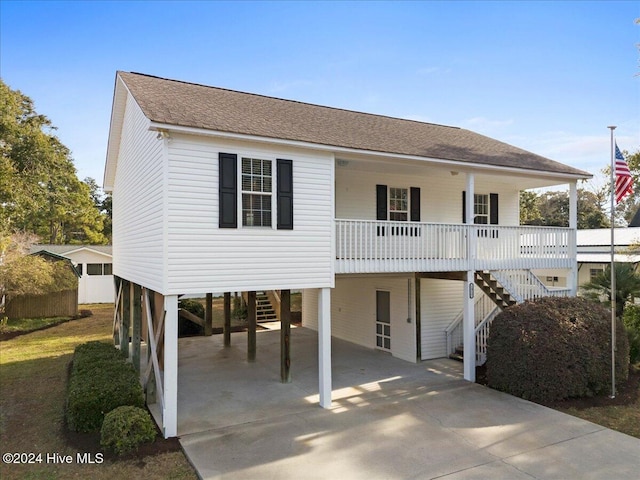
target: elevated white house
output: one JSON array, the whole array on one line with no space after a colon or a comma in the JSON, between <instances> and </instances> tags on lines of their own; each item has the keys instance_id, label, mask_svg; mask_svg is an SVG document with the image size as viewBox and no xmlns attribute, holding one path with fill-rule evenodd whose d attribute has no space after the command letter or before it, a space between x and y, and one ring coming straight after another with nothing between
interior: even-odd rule
<instances>
[{"instance_id":1,"label":"elevated white house","mask_svg":"<svg viewBox=\"0 0 640 480\"><path fill-rule=\"evenodd\" d=\"M63 256L71 260L80 275L78 290L78 303L82 304L97 303L114 303L114 280L112 272L112 245L66 245L36 244L31 247L31 254L42 250Z\"/></svg>"},{"instance_id":2,"label":"elevated white house","mask_svg":"<svg viewBox=\"0 0 640 480\"><path fill-rule=\"evenodd\" d=\"M303 290L303 325L318 330L320 406L331 405L331 335L413 362L445 356L464 342L464 378L474 380L489 322L498 309L534 296L576 294L576 183L591 174L464 129L326 107L132 73L117 72L103 188L113 194L113 272L119 285L116 333L133 323L134 350L144 332L152 354L145 381L154 381L165 436L177 435L177 348L178 297L183 294L268 291L283 299L284 311L290 289ZM570 191L570 228L519 227L519 194L523 189L568 184ZM531 271L539 269L561 269L569 280L565 289L549 290Z\"/></svg>"}]
</instances>

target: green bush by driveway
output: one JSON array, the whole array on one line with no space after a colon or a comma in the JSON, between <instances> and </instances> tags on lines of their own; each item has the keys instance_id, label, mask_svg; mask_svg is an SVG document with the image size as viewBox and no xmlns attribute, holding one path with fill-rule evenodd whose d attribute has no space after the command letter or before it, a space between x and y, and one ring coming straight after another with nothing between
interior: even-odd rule
<instances>
[{"instance_id":1,"label":"green bush by driveway","mask_svg":"<svg viewBox=\"0 0 640 480\"><path fill-rule=\"evenodd\" d=\"M547 297L507 308L496 317L491 326L487 350L487 380L490 387L537 402L546 402L577 397L593 396L607 392L611 384L611 312L600 305L582 298L557 298ZM616 372L619 381L627 380L629 365L629 347L626 334L621 321L617 322L617 334Z\"/></svg>"},{"instance_id":2,"label":"green bush by driveway","mask_svg":"<svg viewBox=\"0 0 640 480\"><path fill-rule=\"evenodd\" d=\"M78 346L75 350L67 398L67 425L71 430L83 432L98 431L101 427L106 414L117 407L127 405L143 407L144 403L143 391L138 380L138 374L114 346L100 342L91 342Z\"/></svg>"}]
</instances>

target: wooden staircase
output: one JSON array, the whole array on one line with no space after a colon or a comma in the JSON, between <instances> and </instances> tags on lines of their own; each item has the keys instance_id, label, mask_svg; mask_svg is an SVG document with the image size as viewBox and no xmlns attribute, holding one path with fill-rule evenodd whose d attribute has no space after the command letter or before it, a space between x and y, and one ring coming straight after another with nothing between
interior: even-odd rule
<instances>
[{"instance_id":1,"label":"wooden staircase","mask_svg":"<svg viewBox=\"0 0 640 480\"><path fill-rule=\"evenodd\" d=\"M490 272L482 271L476 271L474 275L475 284L499 307L503 309L518 303L513 297L493 276Z\"/></svg>"},{"instance_id":2,"label":"wooden staircase","mask_svg":"<svg viewBox=\"0 0 640 480\"><path fill-rule=\"evenodd\" d=\"M269 322L278 320L278 316L274 306L273 306L266 291L257 291L256 294L256 312L257 322Z\"/></svg>"},{"instance_id":3,"label":"wooden staircase","mask_svg":"<svg viewBox=\"0 0 640 480\"><path fill-rule=\"evenodd\" d=\"M474 282L486 295L492 302L502 310L518 303L518 302L490 272L484 271L476 271L474 275ZM463 362L464 355L464 346L460 344L454 347L454 351L449 354L449 358ZM484 334L485 338L489 330L487 324L487 330ZM475 319L478 321L481 319Z\"/></svg>"}]
</instances>

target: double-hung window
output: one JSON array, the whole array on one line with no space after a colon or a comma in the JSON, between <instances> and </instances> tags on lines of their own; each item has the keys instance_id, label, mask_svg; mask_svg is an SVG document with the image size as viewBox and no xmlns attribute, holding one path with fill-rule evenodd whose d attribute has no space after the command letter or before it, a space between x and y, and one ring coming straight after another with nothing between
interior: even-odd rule
<instances>
[{"instance_id":1,"label":"double-hung window","mask_svg":"<svg viewBox=\"0 0 640 480\"><path fill-rule=\"evenodd\" d=\"M408 221L409 205L408 188L401 188L389 187L389 220L394 221Z\"/></svg>"},{"instance_id":2,"label":"double-hung window","mask_svg":"<svg viewBox=\"0 0 640 480\"><path fill-rule=\"evenodd\" d=\"M485 194L474 194L474 224L483 224L481 225L489 224L489 195Z\"/></svg>"},{"instance_id":3,"label":"double-hung window","mask_svg":"<svg viewBox=\"0 0 640 480\"><path fill-rule=\"evenodd\" d=\"M271 227L272 223L272 164L271 160L267 160L243 157L241 166L242 178L242 226L254 226Z\"/></svg>"}]
</instances>

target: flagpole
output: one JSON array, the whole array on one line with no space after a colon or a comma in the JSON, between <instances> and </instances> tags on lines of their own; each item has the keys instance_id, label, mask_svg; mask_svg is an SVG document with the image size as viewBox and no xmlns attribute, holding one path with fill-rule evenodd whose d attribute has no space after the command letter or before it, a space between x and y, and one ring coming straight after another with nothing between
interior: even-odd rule
<instances>
[{"instance_id":1,"label":"flagpole","mask_svg":"<svg viewBox=\"0 0 640 480\"><path fill-rule=\"evenodd\" d=\"M607 126L610 130L611 144L611 211L610 215L611 231L611 264L610 268L611 278L611 363L611 394L610 398L615 398L616 389L615 388L615 357L616 335L616 289L615 266L614 258L615 246L614 222L615 220L615 178L614 147L614 131L617 126Z\"/></svg>"}]
</instances>

